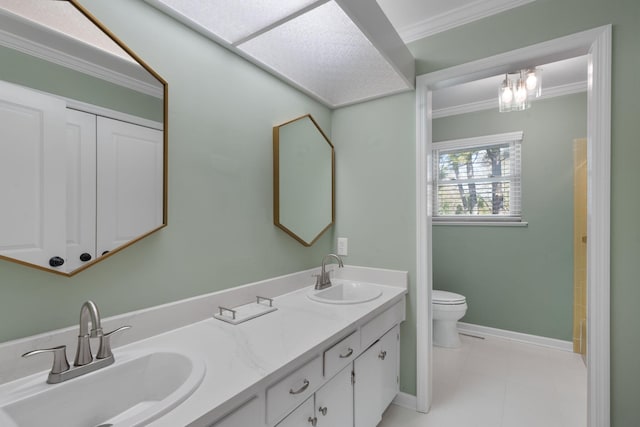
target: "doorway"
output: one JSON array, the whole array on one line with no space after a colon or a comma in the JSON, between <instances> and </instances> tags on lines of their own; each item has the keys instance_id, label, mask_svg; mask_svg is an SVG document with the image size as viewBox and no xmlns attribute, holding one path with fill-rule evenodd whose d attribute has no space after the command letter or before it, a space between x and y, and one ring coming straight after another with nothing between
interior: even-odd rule
<instances>
[{"instance_id":1,"label":"doorway","mask_svg":"<svg viewBox=\"0 0 640 427\"><path fill-rule=\"evenodd\" d=\"M609 312L610 258L610 165L611 73L611 26L605 26L421 76L417 80L416 109L416 133L417 275L416 285L417 315L416 371L417 377L416 410L427 413L431 405L432 340L431 295L432 285L431 208L431 147L432 91L437 89L526 67L532 63L544 63L589 54L588 115L587 152L588 160L588 230L589 240L587 244L588 316L587 325L588 427L606 427L610 425L610 339L609 334L610 316Z\"/></svg>"}]
</instances>

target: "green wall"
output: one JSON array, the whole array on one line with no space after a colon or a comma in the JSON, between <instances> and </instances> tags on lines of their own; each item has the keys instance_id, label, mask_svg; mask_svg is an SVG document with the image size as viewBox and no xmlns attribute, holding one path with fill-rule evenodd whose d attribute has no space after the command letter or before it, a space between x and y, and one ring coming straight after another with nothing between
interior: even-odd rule
<instances>
[{"instance_id":1,"label":"green wall","mask_svg":"<svg viewBox=\"0 0 640 427\"><path fill-rule=\"evenodd\" d=\"M169 83L169 227L69 280L0 260L0 342L76 323L79 305L88 298L95 299L106 316L229 287L318 265L322 255L331 249L334 234L350 237L348 263L410 270L408 320L403 327L401 388L404 392L415 393L415 194L415 100L412 92L337 110L333 113L283 83L159 13L139 0L80 0ZM637 194L640 123L636 106L640 93L635 74L640 67L640 3L635 0L538 0L533 3L414 42L409 46L417 59L418 74L430 72L606 24L614 24L612 148L612 287L612 423L614 427L640 426L636 395L640 395L640 366L636 361L640 346L636 313L640 294L636 267L640 250L640 228L635 225L640 199L628 196ZM311 112L336 145L337 191L337 231L325 234L313 248L306 249L272 225L271 150L271 126Z\"/></svg>"},{"instance_id":2,"label":"green wall","mask_svg":"<svg viewBox=\"0 0 640 427\"><path fill-rule=\"evenodd\" d=\"M640 123L637 105L640 93L636 75L640 65L640 2L633 0L538 0L529 4L411 43L409 47L417 60L418 74L431 72L603 25L613 24L612 153L611 274L611 397L612 423L614 427L640 426L640 413L637 409L637 397L640 393L640 366L636 358L640 351L640 336L638 332L637 305L640 300L637 267L640 250L640 229L637 225L637 213L640 209L640 199L634 197L640 177L637 159L640 155ZM414 223L414 177L406 178L405 173L414 171L415 133L415 101L412 96L400 95L361 105L340 109L334 112L333 142L341 148L337 154L343 164L356 171L381 165L379 151L350 150L349 146L371 134L371 128L382 128L395 148L394 154L385 160L392 166L384 165L385 185L405 195L394 194L394 198L409 198L406 207L386 207L387 201L375 194L366 194L366 202L342 211L337 218L338 234L346 236L367 236L369 241L358 248L350 241L350 251L360 264L391 264L391 260L403 260L411 275L415 277L415 234L407 236L406 229ZM414 353L415 341L409 332L409 325L403 337L402 391L415 394L415 364L407 353ZM386 213L386 230L373 229L369 220L358 223L358 219L370 215L374 199ZM338 182L338 193L343 192L346 184L344 175ZM336 124L350 122L348 132ZM391 236L393 240L385 242Z\"/></svg>"},{"instance_id":3,"label":"green wall","mask_svg":"<svg viewBox=\"0 0 640 427\"><path fill-rule=\"evenodd\" d=\"M163 100L97 78L5 47L0 46L0 79L9 82L103 107L159 122L163 122Z\"/></svg>"},{"instance_id":4,"label":"green wall","mask_svg":"<svg viewBox=\"0 0 640 427\"><path fill-rule=\"evenodd\" d=\"M0 342L76 324L81 303L89 298L96 302L105 317L318 266L331 247L333 232L329 230L312 248L305 248L272 224L272 127L310 112L325 131L331 133L331 111L251 64L183 26L141 1L119 0L87 0L81 2L137 53L169 83L169 150L168 227L71 278L63 277L0 260Z\"/></svg>"},{"instance_id":5,"label":"green wall","mask_svg":"<svg viewBox=\"0 0 640 427\"><path fill-rule=\"evenodd\" d=\"M407 309L407 320L401 326L401 387L403 391L415 394L416 335L415 276L415 208L415 106L413 93L406 93L334 111L332 132L336 147L336 236L349 238L349 256L345 257L345 262L354 265L360 265L409 271L409 290Z\"/></svg>"},{"instance_id":6,"label":"green wall","mask_svg":"<svg viewBox=\"0 0 640 427\"><path fill-rule=\"evenodd\" d=\"M463 322L571 341L572 337L573 305L573 138L586 137L587 99L586 93L535 101L530 109L522 112L500 113L495 109L441 118L433 120L433 142L523 130L522 164L523 221L529 222L527 227L454 226L437 225L433 227L433 276L434 288L456 292L466 296L469 308Z\"/></svg>"}]
</instances>

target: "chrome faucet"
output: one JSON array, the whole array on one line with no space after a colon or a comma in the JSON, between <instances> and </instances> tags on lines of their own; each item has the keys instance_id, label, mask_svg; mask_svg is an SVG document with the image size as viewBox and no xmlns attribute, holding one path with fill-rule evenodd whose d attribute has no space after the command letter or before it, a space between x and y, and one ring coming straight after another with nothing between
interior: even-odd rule
<instances>
[{"instance_id":1,"label":"chrome faucet","mask_svg":"<svg viewBox=\"0 0 640 427\"><path fill-rule=\"evenodd\" d=\"M339 268L343 268L344 266L342 259L338 255L334 254L329 254L324 256L322 260L321 273L317 276L317 280L314 289L319 290L324 289L331 286L331 284L329 272L326 271L326 263L328 258L334 258L338 262Z\"/></svg>"},{"instance_id":2,"label":"chrome faucet","mask_svg":"<svg viewBox=\"0 0 640 427\"><path fill-rule=\"evenodd\" d=\"M66 346L64 345L48 349L33 350L22 355L24 357L50 352L54 354L53 366L48 376L47 383L56 384L85 374L113 364L115 360L111 349L110 338L112 334L131 328L131 326L123 326L108 333L103 333L98 308L92 301L87 301L81 306L79 327L78 344L73 368L69 365L66 355ZM90 345L90 338L99 338L99 349L94 360ZM89 320L91 324L91 330L89 330Z\"/></svg>"},{"instance_id":3,"label":"chrome faucet","mask_svg":"<svg viewBox=\"0 0 640 427\"><path fill-rule=\"evenodd\" d=\"M74 362L74 366L83 366L93 361L93 357L90 345L90 338L102 337L103 333L101 325L101 318L97 306L91 301L87 301L81 306L79 325L78 345L77 346ZM90 319L92 328L89 333L88 325Z\"/></svg>"}]
</instances>

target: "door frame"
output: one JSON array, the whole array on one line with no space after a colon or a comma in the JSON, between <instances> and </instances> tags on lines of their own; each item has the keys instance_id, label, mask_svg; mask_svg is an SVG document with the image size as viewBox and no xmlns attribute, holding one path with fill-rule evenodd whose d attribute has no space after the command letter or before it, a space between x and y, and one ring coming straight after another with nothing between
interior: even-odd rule
<instances>
[{"instance_id":1,"label":"door frame","mask_svg":"<svg viewBox=\"0 0 640 427\"><path fill-rule=\"evenodd\" d=\"M542 64L588 54L588 124L587 128L588 186L588 272L587 371L588 427L610 427L610 223L611 117L611 24L435 72L418 76L416 83L416 237L416 308L417 312L416 363L416 410L427 413L432 401L432 319L431 303L432 281L432 220L431 216L432 196L431 174L432 118L432 91L459 84L528 67L532 64Z\"/></svg>"}]
</instances>

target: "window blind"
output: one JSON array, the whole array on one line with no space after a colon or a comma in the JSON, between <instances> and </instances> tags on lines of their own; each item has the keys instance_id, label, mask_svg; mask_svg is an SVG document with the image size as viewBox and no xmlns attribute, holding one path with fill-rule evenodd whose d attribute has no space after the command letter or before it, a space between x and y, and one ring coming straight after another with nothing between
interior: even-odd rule
<instances>
[{"instance_id":1,"label":"window blind","mask_svg":"<svg viewBox=\"0 0 640 427\"><path fill-rule=\"evenodd\" d=\"M524 132L509 133L433 143L433 221L520 221L522 200L521 187L521 144Z\"/></svg>"}]
</instances>

